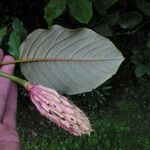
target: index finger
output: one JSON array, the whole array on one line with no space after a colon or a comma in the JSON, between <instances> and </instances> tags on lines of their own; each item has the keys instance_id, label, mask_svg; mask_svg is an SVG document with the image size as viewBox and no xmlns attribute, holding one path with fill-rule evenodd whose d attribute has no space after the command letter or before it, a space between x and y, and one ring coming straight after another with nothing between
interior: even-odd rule
<instances>
[{"instance_id":1,"label":"index finger","mask_svg":"<svg viewBox=\"0 0 150 150\"><path fill-rule=\"evenodd\" d=\"M10 84L10 80L3 77L0 77L0 121L1 123L4 112L7 101L7 98L9 90ZM0 71L11 74L13 74L15 65L13 64L9 65L3 66L0 68ZM4 56L3 61L3 62L6 61L13 61L14 59L10 56Z\"/></svg>"},{"instance_id":2,"label":"index finger","mask_svg":"<svg viewBox=\"0 0 150 150\"><path fill-rule=\"evenodd\" d=\"M14 129L16 128L16 117L17 101L17 95L18 95L17 91L17 87L15 83L11 82L9 91L8 100L6 105L7 105L5 109L5 112L3 116L2 123L3 124L7 125L9 128Z\"/></svg>"}]
</instances>

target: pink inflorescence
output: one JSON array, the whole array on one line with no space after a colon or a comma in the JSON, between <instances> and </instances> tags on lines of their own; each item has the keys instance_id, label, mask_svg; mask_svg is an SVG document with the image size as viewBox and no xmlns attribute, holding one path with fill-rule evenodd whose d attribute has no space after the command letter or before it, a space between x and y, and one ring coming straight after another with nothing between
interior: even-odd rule
<instances>
[{"instance_id":1,"label":"pink inflorescence","mask_svg":"<svg viewBox=\"0 0 150 150\"><path fill-rule=\"evenodd\" d=\"M67 131L77 136L81 136L82 134L86 134L90 135L90 132L93 131L90 124L89 120L84 113L84 112L77 107L73 104L69 102L67 98L59 94L54 90L49 88L47 88L41 85L36 84L36 85L29 83L28 83L26 87L26 89L30 92L30 96L32 101L42 115L43 115L49 119L60 127L61 127Z\"/></svg>"}]
</instances>

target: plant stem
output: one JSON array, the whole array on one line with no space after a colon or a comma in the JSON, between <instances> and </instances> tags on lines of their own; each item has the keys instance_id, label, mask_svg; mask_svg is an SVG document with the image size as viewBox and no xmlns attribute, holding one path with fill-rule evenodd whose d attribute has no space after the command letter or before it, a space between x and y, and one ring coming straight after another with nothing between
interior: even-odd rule
<instances>
[{"instance_id":1,"label":"plant stem","mask_svg":"<svg viewBox=\"0 0 150 150\"><path fill-rule=\"evenodd\" d=\"M18 83L24 87L25 87L28 82L28 81L22 79L12 75L5 73L0 71L0 76L7 78L17 83Z\"/></svg>"}]
</instances>

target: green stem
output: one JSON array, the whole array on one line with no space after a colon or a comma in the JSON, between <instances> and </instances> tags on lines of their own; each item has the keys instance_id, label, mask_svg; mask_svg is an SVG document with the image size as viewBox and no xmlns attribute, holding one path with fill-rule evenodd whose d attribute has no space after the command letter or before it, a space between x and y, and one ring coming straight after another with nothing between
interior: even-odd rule
<instances>
[{"instance_id":1,"label":"green stem","mask_svg":"<svg viewBox=\"0 0 150 150\"><path fill-rule=\"evenodd\" d=\"M23 86L24 87L26 87L26 84L29 82L26 80L24 80L15 76L5 73L0 71L0 76L7 78Z\"/></svg>"}]
</instances>

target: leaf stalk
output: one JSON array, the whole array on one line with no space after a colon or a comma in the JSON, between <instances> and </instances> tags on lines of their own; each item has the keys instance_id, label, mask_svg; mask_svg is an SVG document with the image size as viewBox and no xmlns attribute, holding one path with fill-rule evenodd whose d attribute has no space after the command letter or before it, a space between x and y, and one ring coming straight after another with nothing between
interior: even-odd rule
<instances>
[{"instance_id":1,"label":"leaf stalk","mask_svg":"<svg viewBox=\"0 0 150 150\"><path fill-rule=\"evenodd\" d=\"M15 82L23 86L24 87L26 87L27 83L30 83L26 80L24 80L20 78L13 75L8 74L0 71L0 76L2 76L2 77L10 79L10 80Z\"/></svg>"}]
</instances>

